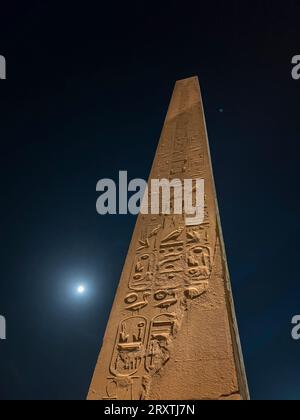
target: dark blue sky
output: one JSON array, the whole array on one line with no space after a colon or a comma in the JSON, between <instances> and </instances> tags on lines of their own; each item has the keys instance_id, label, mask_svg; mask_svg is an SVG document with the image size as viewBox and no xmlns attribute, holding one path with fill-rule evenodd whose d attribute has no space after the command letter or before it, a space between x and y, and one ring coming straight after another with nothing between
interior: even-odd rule
<instances>
[{"instance_id":1,"label":"dark blue sky","mask_svg":"<svg viewBox=\"0 0 300 420\"><path fill-rule=\"evenodd\" d=\"M8 340L0 343L0 399L85 399L135 221L132 216L100 217L95 210L97 180L106 177L117 179L119 170L128 170L130 177L147 178L154 155L173 86L177 79L198 74L201 83L224 233L250 390L253 399L298 399L300 394L299 361L300 343L291 340L291 317L300 312L299 251L299 121L300 83L291 78L291 58L300 53L299 2L288 0L280 2L254 1L168 2L112 2L110 6L95 2L13 1L1 6L0 27L0 53L7 58L7 81L0 81L1 160L0 171L2 183L0 277L0 314L7 317ZM72 292L72 287L79 281L86 281L90 292L80 300Z\"/></svg>"}]
</instances>

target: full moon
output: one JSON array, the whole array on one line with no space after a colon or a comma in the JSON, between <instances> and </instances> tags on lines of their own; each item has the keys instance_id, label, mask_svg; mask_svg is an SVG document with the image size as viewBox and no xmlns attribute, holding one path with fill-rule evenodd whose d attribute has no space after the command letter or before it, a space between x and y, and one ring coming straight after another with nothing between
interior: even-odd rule
<instances>
[{"instance_id":1,"label":"full moon","mask_svg":"<svg viewBox=\"0 0 300 420\"><path fill-rule=\"evenodd\" d=\"M85 287L86 286L80 285L77 287L77 293L80 294L84 294L85 290L86 290Z\"/></svg>"}]
</instances>

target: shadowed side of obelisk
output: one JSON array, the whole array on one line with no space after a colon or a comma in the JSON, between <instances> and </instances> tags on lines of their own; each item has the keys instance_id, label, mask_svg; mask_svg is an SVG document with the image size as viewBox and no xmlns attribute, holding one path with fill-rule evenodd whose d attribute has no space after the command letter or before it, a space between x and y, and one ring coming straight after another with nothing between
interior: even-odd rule
<instances>
[{"instance_id":1,"label":"shadowed side of obelisk","mask_svg":"<svg viewBox=\"0 0 300 420\"><path fill-rule=\"evenodd\" d=\"M234 311L232 296L221 230L203 109L198 79L194 77L176 83L149 179L205 179L205 214L204 221L187 224L185 215L139 215L108 324L101 351L88 396L89 399L123 400L162 399L179 400L222 399L248 399L248 392Z\"/></svg>"}]
</instances>

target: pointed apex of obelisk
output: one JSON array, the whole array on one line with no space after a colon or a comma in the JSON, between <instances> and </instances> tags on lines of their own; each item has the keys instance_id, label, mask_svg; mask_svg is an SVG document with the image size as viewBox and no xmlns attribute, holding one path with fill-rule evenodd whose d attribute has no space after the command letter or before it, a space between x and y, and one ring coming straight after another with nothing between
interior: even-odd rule
<instances>
[{"instance_id":1,"label":"pointed apex of obelisk","mask_svg":"<svg viewBox=\"0 0 300 420\"><path fill-rule=\"evenodd\" d=\"M182 84L182 83L184 84L188 82L198 82L199 84L199 80L198 76L194 75L196 76L191 76L186 78L180 79L176 81L176 84Z\"/></svg>"},{"instance_id":2,"label":"pointed apex of obelisk","mask_svg":"<svg viewBox=\"0 0 300 420\"><path fill-rule=\"evenodd\" d=\"M176 81L175 86L172 97L169 107L167 115L166 121L171 120L178 117L182 113L187 111L193 107L201 102L201 96L199 80L197 76L193 76Z\"/></svg>"}]
</instances>

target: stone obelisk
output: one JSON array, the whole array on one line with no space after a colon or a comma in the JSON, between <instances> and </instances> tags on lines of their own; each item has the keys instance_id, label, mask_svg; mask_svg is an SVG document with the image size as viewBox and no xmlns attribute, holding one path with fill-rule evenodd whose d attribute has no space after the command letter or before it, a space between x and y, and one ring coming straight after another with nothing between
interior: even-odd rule
<instances>
[{"instance_id":1,"label":"stone obelisk","mask_svg":"<svg viewBox=\"0 0 300 420\"><path fill-rule=\"evenodd\" d=\"M89 400L231 400L248 399L249 395L241 350L221 229L204 114L198 78L192 77L176 83L152 169L149 179L205 179L205 217L201 224L187 225L185 215L164 214L154 215L139 215L108 324L101 351L88 396Z\"/></svg>"}]
</instances>

